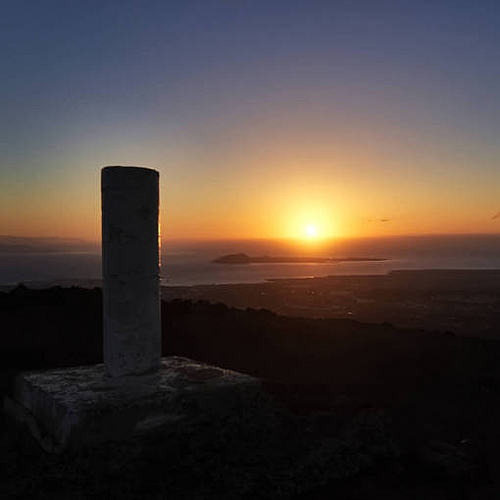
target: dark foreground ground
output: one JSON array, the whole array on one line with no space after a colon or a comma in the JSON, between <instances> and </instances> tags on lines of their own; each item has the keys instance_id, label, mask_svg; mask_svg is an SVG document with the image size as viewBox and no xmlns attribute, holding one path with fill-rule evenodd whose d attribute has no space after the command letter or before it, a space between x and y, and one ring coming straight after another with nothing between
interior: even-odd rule
<instances>
[{"instance_id":1,"label":"dark foreground ground","mask_svg":"<svg viewBox=\"0 0 500 500\"><path fill-rule=\"evenodd\" d=\"M462 337L449 333L398 328L388 323L368 324L346 319L290 318L264 310L229 308L222 304L175 300L162 303L164 355L176 354L262 377L273 398L280 401L291 415L287 427L278 429L267 423L249 435L229 434L226 428L211 434L218 438L207 442L205 428L191 435L126 445L118 443L59 456L45 455L22 428L13 424L5 415L1 415L0 460L0 498L263 498L267 497L318 498L500 498L500 341ZM101 362L102 328L101 290L68 289L58 288L34 291L21 287L0 296L1 331L0 366L0 392L9 393L13 375L22 370ZM357 442L352 461L321 457L333 432L350 422L356 422L353 433ZM296 467L302 457L290 456L289 479L286 467L272 473L274 456L299 453L308 433L313 435L318 447L315 460ZM252 453L238 454L241 439L255 442ZM296 488L297 474L302 474L306 489ZM341 467L343 474L332 474L331 469Z\"/></svg>"}]
</instances>

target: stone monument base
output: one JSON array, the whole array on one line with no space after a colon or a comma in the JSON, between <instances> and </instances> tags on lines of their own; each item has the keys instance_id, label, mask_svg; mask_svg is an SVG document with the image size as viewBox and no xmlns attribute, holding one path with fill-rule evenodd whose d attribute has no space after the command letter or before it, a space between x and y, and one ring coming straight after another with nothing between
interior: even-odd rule
<instances>
[{"instance_id":1,"label":"stone monument base","mask_svg":"<svg viewBox=\"0 0 500 500\"><path fill-rule=\"evenodd\" d=\"M15 418L26 423L36 439L46 451L58 453L67 448L96 444L104 441L130 439L144 434L162 430L167 427L187 427L203 418L222 418L226 415L245 415L260 405L269 403L262 390L260 380L240 373L211 366L180 357L167 357L162 359L161 370L153 375L118 379L106 379L103 364L18 374L15 383L13 397L5 399L5 409Z\"/></svg>"}]
</instances>

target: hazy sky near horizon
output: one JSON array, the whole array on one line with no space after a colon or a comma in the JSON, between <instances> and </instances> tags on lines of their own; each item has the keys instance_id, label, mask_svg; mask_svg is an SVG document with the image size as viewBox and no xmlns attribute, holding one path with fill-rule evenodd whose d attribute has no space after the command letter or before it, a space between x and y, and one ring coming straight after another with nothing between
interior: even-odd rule
<instances>
[{"instance_id":1,"label":"hazy sky near horizon","mask_svg":"<svg viewBox=\"0 0 500 500\"><path fill-rule=\"evenodd\" d=\"M188 0L153 2L48 0L43 2L3 1L0 10L0 56L2 60L0 138L0 234L100 238L99 169L106 165L138 165L155 167L161 172L162 233L164 238L206 238L291 237L301 234L307 224L314 224L322 236L358 236L437 233L500 232L500 196L500 3L496 1L450 1Z\"/></svg>"}]
</instances>

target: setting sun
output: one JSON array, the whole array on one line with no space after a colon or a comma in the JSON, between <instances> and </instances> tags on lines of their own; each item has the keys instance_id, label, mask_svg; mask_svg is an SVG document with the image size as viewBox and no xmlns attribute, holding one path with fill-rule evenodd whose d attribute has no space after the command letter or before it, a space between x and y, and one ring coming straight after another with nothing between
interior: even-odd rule
<instances>
[{"instance_id":1,"label":"setting sun","mask_svg":"<svg viewBox=\"0 0 500 500\"><path fill-rule=\"evenodd\" d=\"M321 190L314 200L312 195L305 194L298 190L287 194L287 198L291 201L282 204L280 217L277 221L276 227L284 237L293 239L299 242L308 243L309 247L313 242L315 245L330 239L342 236L342 223L341 214L337 212L336 208L326 196L321 196ZM300 203L296 201L300 199Z\"/></svg>"},{"instance_id":2,"label":"setting sun","mask_svg":"<svg viewBox=\"0 0 500 500\"><path fill-rule=\"evenodd\" d=\"M317 238L318 234L318 230L316 225L312 224L308 224L305 229L305 234L308 239L313 239Z\"/></svg>"}]
</instances>

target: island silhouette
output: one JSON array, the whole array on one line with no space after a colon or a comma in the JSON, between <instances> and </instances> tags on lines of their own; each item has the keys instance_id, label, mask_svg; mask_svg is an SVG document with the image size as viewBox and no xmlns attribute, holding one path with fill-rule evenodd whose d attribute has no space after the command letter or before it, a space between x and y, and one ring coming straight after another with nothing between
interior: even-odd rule
<instances>
[{"instance_id":1,"label":"island silhouette","mask_svg":"<svg viewBox=\"0 0 500 500\"><path fill-rule=\"evenodd\" d=\"M384 261L389 260L384 258L360 257L347 257L341 258L319 257L304 257L282 256L270 256L266 255L260 256L250 256L245 253L237 253L235 254L230 254L219 257L213 260L214 263L223 264L239 264L262 263L329 263L352 262L365 262Z\"/></svg>"}]
</instances>

